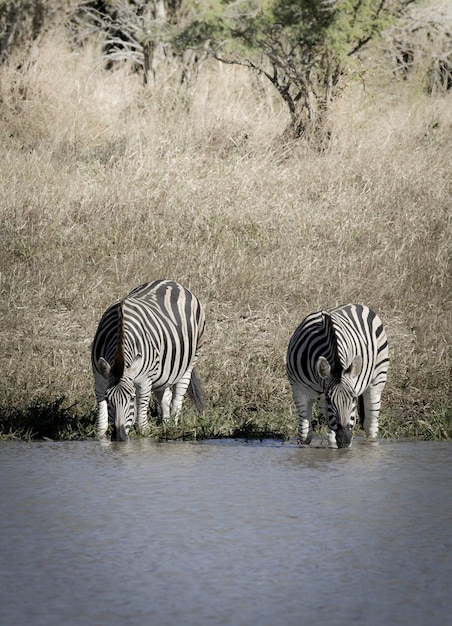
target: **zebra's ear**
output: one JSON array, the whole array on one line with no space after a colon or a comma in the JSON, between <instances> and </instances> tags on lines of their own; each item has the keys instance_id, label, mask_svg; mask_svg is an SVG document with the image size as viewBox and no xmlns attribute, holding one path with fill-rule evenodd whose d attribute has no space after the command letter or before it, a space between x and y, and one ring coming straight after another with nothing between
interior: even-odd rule
<instances>
[{"instance_id":1,"label":"zebra's ear","mask_svg":"<svg viewBox=\"0 0 452 626\"><path fill-rule=\"evenodd\" d=\"M358 377L361 372L362 368L362 357L361 355L357 355L353 360L350 366L347 371L352 378L354 378Z\"/></svg>"},{"instance_id":2,"label":"zebra's ear","mask_svg":"<svg viewBox=\"0 0 452 626\"><path fill-rule=\"evenodd\" d=\"M126 376L132 379L135 379L142 367L143 361L142 355L141 354L137 354L129 367L126 368L125 373Z\"/></svg>"},{"instance_id":3,"label":"zebra's ear","mask_svg":"<svg viewBox=\"0 0 452 626\"><path fill-rule=\"evenodd\" d=\"M103 378L108 379L110 374L111 368L110 364L102 357L100 357L98 361L97 366L98 370L103 377Z\"/></svg>"},{"instance_id":4,"label":"zebra's ear","mask_svg":"<svg viewBox=\"0 0 452 626\"><path fill-rule=\"evenodd\" d=\"M321 356L320 356L317 361L316 367L318 375L324 380L330 377L331 373L331 367L328 361L325 357Z\"/></svg>"}]
</instances>

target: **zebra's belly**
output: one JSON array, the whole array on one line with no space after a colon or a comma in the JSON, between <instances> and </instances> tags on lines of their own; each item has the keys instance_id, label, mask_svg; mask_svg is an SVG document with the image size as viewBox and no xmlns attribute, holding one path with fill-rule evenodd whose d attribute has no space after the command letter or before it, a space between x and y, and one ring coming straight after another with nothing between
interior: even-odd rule
<instances>
[{"instance_id":1,"label":"zebra's belly","mask_svg":"<svg viewBox=\"0 0 452 626\"><path fill-rule=\"evenodd\" d=\"M186 370L180 372L169 372L171 373L162 372L151 379L152 389L159 390L163 390L168 387L172 386L178 382L182 377Z\"/></svg>"}]
</instances>

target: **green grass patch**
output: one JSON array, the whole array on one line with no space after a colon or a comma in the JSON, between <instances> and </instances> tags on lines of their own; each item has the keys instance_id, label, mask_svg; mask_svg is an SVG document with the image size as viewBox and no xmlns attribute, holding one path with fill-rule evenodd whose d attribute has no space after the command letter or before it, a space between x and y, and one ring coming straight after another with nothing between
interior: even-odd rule
<instances>
[{"instance_id":1,"label":"green grass patch","mask_svg":"<svg viewBox=\"0 0 452 626\"><path fill-rule=\"evenodd\" d=\"M75 405L68 405L64 397L63 397L53 400L37 399L27 406L20 407L0 406L0 440L76 440L89 438L94 436L94 415L80 415Z\"/></svg>"},{"instance_id":2,"label":"green grass patch","mask_svg":"<svg viewBox=\"0 0 452 626\"><path fill-rule=\"evenodd\" d=\"M421 440L452 440L452 410L448 407L425 411L416 411L416 406L412 412L395 418L386 414L382 415L380 419L380 436L386 438L416 439Z\"/></svg>"},{"instance_id":3,"label":"green grass patch","mask_svg":"<svg viewBox=\"0 0 452 626\"><path fill-rule=\"evenodd\" d=\"M193 441L206 439L227 438L251 440L277 439L286 440L297 437L297 418L289 412L280 414L256 410L217 410L211 409L200 415L188 405L183 411L177 425L172 422L164 423L156 417L155 408L149 416L150 432L148 437L160 441L182 440ZM94 411L84 415L76 405L69 405L64 397L53 400L38 399L28 406L16 407L0 407L0 440L82 440L95 437L95 418ZM452 412L448 409L429 411L424 414L415 414L395 417L385 413L381 413L379 425L379 437L389 439L452 440ZM313 428L316 436L327 436L326 427L316 415L313 420ZM366 436L357 422L354 431L354 436ZM130 439L140 437L132 426L130 433Z\"/></svg>"}]
</instances>

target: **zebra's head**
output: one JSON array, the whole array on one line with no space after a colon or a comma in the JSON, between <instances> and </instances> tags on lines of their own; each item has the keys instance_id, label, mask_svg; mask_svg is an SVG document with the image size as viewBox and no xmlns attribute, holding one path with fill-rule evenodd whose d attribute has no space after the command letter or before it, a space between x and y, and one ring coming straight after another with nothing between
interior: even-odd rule
<instances>
[{"instance_id":1,"label":"zebra's head","mask_svg":"<svg viewBox=\"0 0 452 626\"><path fill-rule=\"evenodd\" d=\"M122 369L120 377L115 372L115 367L113 363L112 367L102 356L98 362L98 369L100 373L108 383L106 390L106 398L107 402L109 423L112 429L111 441L126 441L131 427L135 421L135 397L136 393L134 379L141 367L141 355L137 355L131 365Z\"/></svg>"},{"instance_id":2,"label":"zebra's head","mask_svg":"<svg viewBox=\"0 0 452 626\"><path fill-rule=\"evenodd\" d=\"M352 433L351 429L354 424L356 395L354 387L354 380L360 374L362 367L362 358L359 354L352 361L349 366L344 369L340 366L333 369L326 357L320 356L317 361L317 370L318 374L324 383L324 391L328 416L328 425L331 430L335 431L336 435L336 441L338 448L348 447L352 439Z\"/></svg>"}]
</instances>

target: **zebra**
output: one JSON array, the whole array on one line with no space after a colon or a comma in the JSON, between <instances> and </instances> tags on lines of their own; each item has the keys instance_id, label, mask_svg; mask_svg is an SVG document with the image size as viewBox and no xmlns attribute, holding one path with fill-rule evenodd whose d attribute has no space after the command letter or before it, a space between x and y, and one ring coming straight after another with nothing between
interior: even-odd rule
<instances>
[{"instance_id":1,"label":"zebra","mask_svg":"<svg viewBox=\"0 0 452 626\"><path fill-rule=\"evenodd\" d=\"M136 422L138 431L145 436L149 431L147 412L152 390L160 403L163 421L173 420L177 423L184 395L187 389L199 410L203 410L202 388L194 368L205 334L205 314L202 305L190 291L173 280L158 280L151 283L145 283L132 290L126 297L109 306L100 320L91 349L91 358L97 407L96 430L99 438L103 438L110 424L112 431L111 440L127 441L130 428Z\"/></svg>"},{"instance_id":2,"label":"zebra","mask_svg":"<svg viewBox=\"0 0 452 626\"><path fill-rule=\"evenodd\" d=\"M357 397L360 411L360 422L369 438L374 439L378 436L378 420L381 403L381 395L386 382L389 362L388 344L385 330L379 316L363 304L348 304L310 313L300 324L290 339L287 352L287 373L299 419L298 440L300 444L309 444L313 436L311 421L313 404L316 399L328 427L328 442L330 447L347 447L351 444Z\"/></svg>"}]
</instances>

